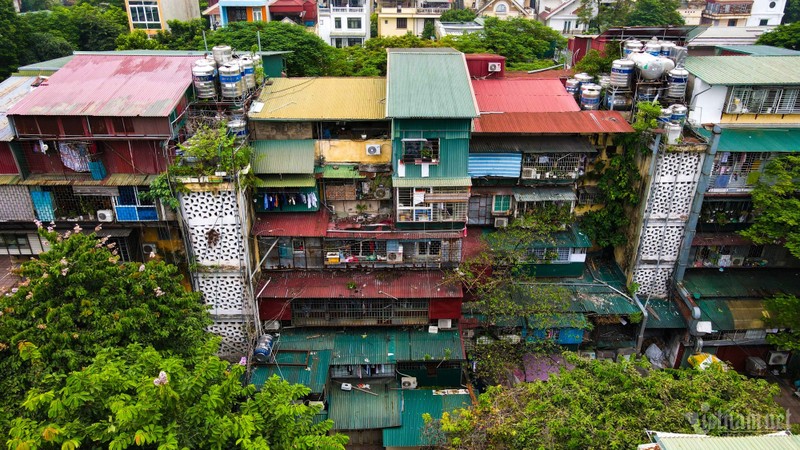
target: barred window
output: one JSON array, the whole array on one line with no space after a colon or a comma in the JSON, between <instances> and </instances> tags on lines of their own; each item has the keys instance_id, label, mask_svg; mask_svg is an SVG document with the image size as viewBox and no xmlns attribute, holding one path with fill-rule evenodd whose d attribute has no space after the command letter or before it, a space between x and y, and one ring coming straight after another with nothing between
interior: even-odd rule
<instances>
[{"instance_id":1,"label":"barred window","mask_svg":"<svg viewBox=\"0 0 800 450\"><path fill-rule=\"evenodd\" d=\"M763 87L756 88L749 86L732 87L725 112L732 114L793 114L800 113L800 102L798 102L798 96L800 89L795 88Z\"/></svg>"}]
</instances>

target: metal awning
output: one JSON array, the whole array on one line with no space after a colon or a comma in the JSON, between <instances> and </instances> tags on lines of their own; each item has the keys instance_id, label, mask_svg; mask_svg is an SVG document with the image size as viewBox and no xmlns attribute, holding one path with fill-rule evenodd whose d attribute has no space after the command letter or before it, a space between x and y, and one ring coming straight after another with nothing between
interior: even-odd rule
<instances>
[{"instance_id":1,"label":"metal awning","mask_svg":"<svg viewBox=\"0 0 800 450\"><path fill-rule=\"evenodd\" d=\"M312 175L275 175L271 176L259 176L255 177L254 186L258 188L298 187L314 187L316 184L316 178Z\"/></svg>"},{"instance_id":2,"label":"metal awning","mask_svg":"<svg viewBox=\"0 0 800 450\"><path fill-rule=\"evenodd\" d=\"M533 153L568 153L572 152L585 153L593 153L597 151L587 136L575 135L549 136L517 137L477 136L472 138L470 142L470 151L478 153L528 152Z\"/></svg>"},{"instance_id":3,"label":"metal awning","mask_svg":"<svg viewBox=\"0 0 800 450\"><path fill-rule=\"evenodd\" d=\"M470 153L468 163L468 172L471 177L497 177L518 178L520 175L522 157L521 153Z\"/></svg>"},{"instance_id":4,"label":"metal awning","mask_svg":"<svg viewBox=\"0 0 800 450\"><path fill-rule=\"evenodd\" d=\"M461 193L426 193L423 200L427 203L444 202L468 202L470 196L470 192L465 192Z\"/></svg>"},{"instance_id":5,"label":"metal awning","mask_svg":"<svg viewBox=\"0 0 800 450\"><path fill-rule=\"evenodd\" d=\"M392 177L392 185L397 188L410 187L467 187L471 186L471 178L467 177L447 178L432 177L428 178L395 177Z\"/></svg>"},{"instance_id":6,"label":"metal awning","mask_svg":"<svg viewBox=\"0 0 800 450\"><path fill-rule=\"evenodd\" d=\"M572 202L577 200L577 197L571 187L559 187L539 188L533 187L531 188L514 188L514 197L517 202L533 202L556 201L568 201Z\"/></svg>"}]
</instances>

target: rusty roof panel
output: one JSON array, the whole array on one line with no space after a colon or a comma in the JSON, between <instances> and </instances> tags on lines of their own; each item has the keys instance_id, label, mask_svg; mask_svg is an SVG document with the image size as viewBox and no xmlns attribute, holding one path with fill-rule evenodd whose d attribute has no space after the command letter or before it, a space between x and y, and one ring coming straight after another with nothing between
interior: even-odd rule
<instances>
[{"instance_id":1,"label":"rusty roof panel","mask_svg":"<svg viewBox=\"0 0 800 450\"><path fill-rule=\"evenodd\" d=\"M168 117L192 83L191 65L199 57L115 55L96 55L80 54L51 76L47 83L42 85L15 105L7 114L12 115L79 116Z\"/></svg>"},{"instance_id":2,"label":"rusty roof panel","mask_svg":"<svg viewBox=\"0 0 800 450\"><path fill-rule=\"evenodd\" d=\"M304 272L273 273L265 275L266 281L262 282L257 290L260 298L279 298L283 299L304 298L321 298L325 299L344 298L366 299L375 298L462 298L462 290L459 284L445 282L443 271L406 271L394 270L388 271L365 273ZM356 289L349 289L350 282L356 284Z\"/></svg>"},{"instance_id":3,"label":"rusty roof panel","mask_svg":"<svg viewBox=\"0 0 800 450\"><path fill-rule=\"evenodd\" d=\"M617 111L570 111L568 112L534 113L523 113L485 114L474 121L474 134L496 134L500 133L519 134L588 133L626 133L635 131Z\"/></svg>"},{"instance_id":4,"label":"rusty roof panel","mask_svg":"<svg viewBox=\"0 0 800 450\"><path fill-rule=\"evenodd\" d=\"M310 213L297 212L289 213L279 213L281 212L256 214L256 220L252 230L252 234L258 236L285 237L321 237L325 236L329 221L329 214L325 208L321 208L318 212Z\"/></svg>"},{"instance_id":5,"label":"rusty roof panel","mask_svg":"<svg viewBox=\"0 0 800 450\"><path fill-rule=\"evenodd\" d=\"M481 112L500 112L504 113L517 112L539 113L550 112L579 111L580 108L571 94L567 93L562 83L556 79L537 79L513 78L512 79L482 80L473 80L472 83L478 105Z\"/></svg>"}]
</instances>

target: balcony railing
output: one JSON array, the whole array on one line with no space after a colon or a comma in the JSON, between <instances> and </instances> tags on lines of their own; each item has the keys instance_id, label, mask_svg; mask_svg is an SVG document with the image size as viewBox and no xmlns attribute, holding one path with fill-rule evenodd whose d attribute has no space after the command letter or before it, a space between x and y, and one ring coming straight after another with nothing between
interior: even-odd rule
<instances>
[{"instance_id":1,"label":"balcony railing","mask_svg":"<svg viewBox=\"0 0 800 450\"><path fill-rule=\"evenodd\" d=\"M707 15L748 15L751 13L753 2L749 1L750 2L707 2L706 9L702 12Z\"/></svg>"},{"instance_id":2,"label":"balcony railing","mask_svg":"<svg viewBox=\"0 0 800 450\"><path fill-rule=\"evenodd\" d=\"M333 6L335 7L331 7L332 12L335 13L363 13L366 9L363 7L348 6L346 7L337 7Z\"/></svg>"}]
</instances>

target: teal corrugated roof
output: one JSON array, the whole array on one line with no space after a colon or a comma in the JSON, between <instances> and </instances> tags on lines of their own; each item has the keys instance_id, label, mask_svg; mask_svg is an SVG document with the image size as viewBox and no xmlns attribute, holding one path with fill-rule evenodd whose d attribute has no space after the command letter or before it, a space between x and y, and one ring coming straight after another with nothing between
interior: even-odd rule
<instances>
[{"instance_id":1,"label":"teal corrugated roof","mask_svg":"<svg viewBox=\"0 0 800 450\"><path fill-rule=\"evenodd\" d=\"M255 174L314 174L314 140L308 140L258 140L253 142L254 153L252 166Z\"/></svg>"},{"instance_id":2,"label":"teal corrugated roof","mask_svg":"<svg viewBox=\"0 0 800 450\"><path fill-rule=\"evenodd\" d=\"M466 187L471 186L471 178L467 177L449 178L441 178L427 177L423 178L409 177L400 177L392 176L392 183L393 187Z\"/></svg>"},{"instance_id":3,"label":"teal corrugated roof","mask_svg":"<svg viewBox=\"0 0 800 450\"><path fill-rule=\"evenodd\" d=\"M457 330L441 330L436 333L430 333L425 330L397 333L396 346L396 359L400 361L423 361L427 359L434 360L460 360L464 358L460 337Z\"/></svg>"},{"instance_id":4,"label":"teal corrugated roof","mask_svg":"<svg viewBox=\"0 0 800 450\"><path fill-rule=\"evenodd\" d=\"M686 328L686 322L674 302L668 299L651 299L647 305L649 315L646 327L653 329L682 328Z\"/></svg>"},{"instance_id":5,"label":"teal corrugated roof","mask_svg":"<svg viewBox=\"0 0 800 450\"><path fill-rule=\"evenodd\" d=\"M742 298L761 299L781 293L793 295L800 295L800 270L793 269L726 270L722 273L717 269L689 269L686 273L683 283L686 289L693 295L697 295L701 298L712 298L731 299Z\"/></svg>"},{"instance_id":6,"label":"teal corrugated roof","mask_svg":"<svg viewBox=\"0 0 800 450\"><path fill-rule=\"evenodd\" d=\"M257 366L253 369L250 382L259 389L269 377L276 375L292 384L301 384L310 388L312 393L320 393L324 392L331 360L331 352L326 350L308 353L304 352L285 352L276 354L276 363L264 366Z\"/></svg>"},{"instance_id":7,"label":"teal corrugated roof","mask_svg":"<svg viewBox=\"0 0 800 450\"><path fill-rule=\"evenodd\" d=\"M665 437L657 438L657 442L662 450L800 450L800 436L794 435L789 436L749 436L707 437L683 436Z\"/></svg>"},{"instance_id":8,"label":"teal corrugated roof","mask_svg":"<svg viewBox=\"0 0 800 450\"><path fill-rule=\"evenodd\" d=\"M584 314L578 313L562 313L558 314L552 314L532 316L527 317L527 321L529 328L534 329L563 328L572 328L585 329L589 328L589 323Z\"/></svg>"},{"instance_id":9,"label":"teal corrugated roof","mask_svg":"<svg viewBox=\"0 0 800 450\"><path fill-rule=\"evenodd\" d=\"M766 45L718 45L717 49L724 51L728 51L751 55L752 56L800 56L800 51Z\"/></svg>"},{"instance_id":10,"label":"teal corrugated roof","mask_svg":"<svg viewBox=\"0 0 800 450\"><path fill-rule=\"evenodd\" d=\"M414 390L403 390L402 395L402 426L395 428L387 428L383 430L383 447L408 447L435 446L436 442L432 442L426 438L424 433L425 425L423 419L423 414L430 414L434 420L441 419L443 412L451 412L460 408L467 408L472 404L468 393L460 393L444 395L435 395L435 392L439 393L448 391Z\"/></svg>"},{"instance_id":11,"label":"teal corrugated roof","mask_svg":"<svg viewBox=\"0 0 800 450\"><path fill-rule=\"evenodd\" d=\"M469 76L464 55L452 49L441 48L431 49L390 49L388 53L387 74L387 117L394 118L473 118L479 115Z\"/></svg>"},{"instance_id":12,"label":"teal corrugated roof","mask_svg":"<svg viewBox=\"0 0 800 450\"><path fill-rule=\"evenodd\" d=\"M787 85L800 84L800 56L764 56L760 57L744 56L739 57L723 56L698 56L686 58L685 68L691 73L711 85Z\"/></svg>"},{"instance_id":13,"label":"teal corrugated roof","mask_svg":"<svg viewBox=\"0 0 800 450\"><path fill-rule=\"evenodd\" d=\"M723 129L717 151L720 152L796 152L800 151L800 129L778 129L774 128L766 129L748 129L729 128ZM696 130L703 136L710 139L711 133L703 128Z\"/></svg>"},{"instance_id":14,"label":"teal corrugated roof","mask_svg":"<svg viewBox=\"0 0 800 450\"><path fill-rule=\"evenodd\" d=\"M344 391L340 389L340 384L334 382L328 397L329 417L334 423L333 430L356 430L379 429L390 427L396 427L401 425L400 402L401 391L395 383L389 384L371 384L371 392L379 395L373 395L356 390Z\"/></svg>"},{"instance_id":15,"label":"teal corrugated roof","mask_svg":"<svg viewBox=\"0 0 800 450\"><path fill-rule=\"evenodd\" d=\"M328 179L350 179L365 178L365 176L361 175L358 169L358 165L348 164L328 164L318 170L318 171L322 173L322 177Z\"/></svg>"},{"instance_id":16,"label":"teal corrugated roof","mask_svg":"<svg viewBox=\"0 0 800 450\"><path fill-rule=\"evenodd\" d=\"M263 188L286 187L314 187L316 184L316 178L312 175L284 175L282 176L255 177L254 186Z\"/></svg>"}]
</instances>

